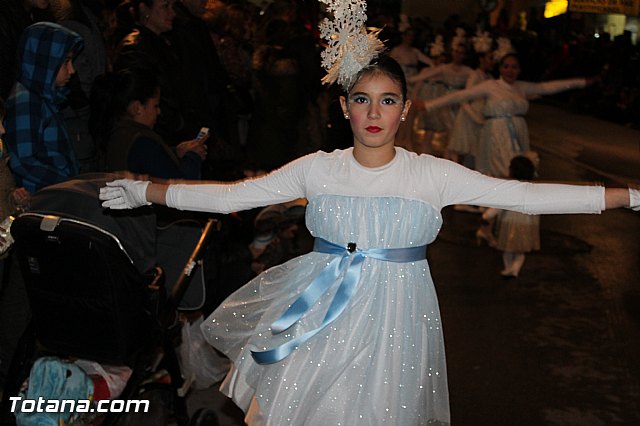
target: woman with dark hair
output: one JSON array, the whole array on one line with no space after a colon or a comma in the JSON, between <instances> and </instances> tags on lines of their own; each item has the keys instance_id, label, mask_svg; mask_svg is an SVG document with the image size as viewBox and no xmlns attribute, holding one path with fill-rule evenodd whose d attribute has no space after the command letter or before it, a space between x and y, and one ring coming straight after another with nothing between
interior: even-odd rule
<instances>
[{"instance_id":1,"label":"woman with dark hair","mask_svg":"<svg viewBox=\"0 0 640 426\"><path fill-rule=\"evenodd\" d=\"M200 179L201 162L206 156L206 141L208 137L181 142L175 148L171 148L153 129L160 111L161 90L155 75L139 71L122 71L106 74L97 78L92 91L91 98L92 104L90 122L92 134L100 143L106 171L121 171L126 170L136 173L166 178Z\"/></svg>"},{"instance_id":2,"label":"woman with dark hair","mask_svg":"<svg viewBox=\"0 0 640 426\"><path fill-rule=\"evenodd\" d=\"M113 70L143 70L147 72L156 74L161 90L161 102L162 116L158 119L157 130L168 144L173 145L179 140L196 135L185 134L185 118L181 101L180 91L183 86L182 79L187 77L181 75L178 57L173 47L163 35L172 29L175 15L172 5L173 0L130 0L129 7L135 23L132 29L119 43L117 48L113 66Z\"/></svg>"},{"instance_id":3,"label":"woman with dark hair","mask_svg":"<svg viewBox=\"0 0 640 426\"><path fill-rule=\"evenodd\" d=\"M528 129L524 117L529 107L529 99L537 96L557 93L563 91L578 88L582 88L591 83L591 79L579 78L536 83L517 80L521 72L519 60L515 54L509 53L499 60L499 80L490 79L472 87L421 103L417 103L418 107L423 106L428 111L480 98L486 99L483 109L485 123L482 130L476 167L478 171L498 177L507 177L509 164L512 158L530 149Z\"/></svg>"},{"instance_id":4,"label":"woman with dark hair","mask_svg":"<svg viewBox=\"0 0 640 426\"><path fill-rule=\"evenodd\" d=\"M326 153L320 151L298 159L263 177L226 184L166 184L147 181L121 180L108 183L99 195L105 208L122 209L157 203L180 209L224 213L307 198L306 224L315 239L313 251L267 270L226 299L202 325L207 341L232 359L233 366L221 388L245 411L247 424L366 425L448 425L450 421L443 337L437 298L426 257L426 246L435 239L442 225L442 208L452 204L470 204L514 210L530 214L553 213L598 213L605 209L627 206L640 210L640 191L586 186L535 184L487 177L451 161L427 155L418 155L394 145L398 128L410 109L404 74L399 64L388 57L380 57L346 81L347 95L339 97L343 113L353 130L353 148Z\"/></svg>"}]
</instances>

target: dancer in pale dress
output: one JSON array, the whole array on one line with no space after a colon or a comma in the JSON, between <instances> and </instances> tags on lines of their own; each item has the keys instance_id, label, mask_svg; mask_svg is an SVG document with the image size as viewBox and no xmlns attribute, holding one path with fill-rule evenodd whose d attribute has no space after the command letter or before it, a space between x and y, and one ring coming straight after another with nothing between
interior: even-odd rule
<instances>
[{"instance_id":1,"label":"dancer in pale dress","mask_svg":"<svg viewBox=\"0 0 640 426\"><path fill-rule=\"evenodd\" d=\"M464 64L467 48L464 43L458 43L453 47L451 55L451 62L435 67L425 68L416 75L407 79L408 83L415 83L427 81L434 81L441 85L444 90L444 94L450 94L465 88L465 84L473 72L472 69ZM458 109L457 105L451 104L439 117L447 134L445 138L445 157L449 157L447 148L451 130L452 130Z\"/></svg>"},{"instance_id":2,"label":"dancer in pale dress","mask_svg":"<svg viewBox=\"0 0 640 426\"><path fill-rule=\"evenodd\" d=\"M509 161L515 156L530 150L529 133L524 117L529 107L529 98L584 87L592 82L592 79L578 78L537 83L527 82L517 80L520 73L519 60L515 54L508 54L501 59L499 64L500 78L496 80L490 79L470 88L452 93L437 99L427 101L418 106L430 111L480 98L485 100L483 111L485 122L481 135L481 143L476 164L477 170L497 177L507 177ZM488 157L484 158L485 149L482 145L488 146Z\"/></svg>"},{"instance_id":3,"label":"dancer in pale dress","mask_svg":"<svg viewBox=\"0 0 640 426\"><path fill-rule=\"evenodd\" d=\"M401 43L390 50L389 55L397 61L401 66L407 78L408 78L417 74L420 65L431 67L435 64L432 59L413 46L413 44L415 37L415 31L410 27L403 31L402 36Z\"/></svg>"},{"instance_id":4,"label":"dancer in pale dress","mask_svg":"<svg viewBox=\"0 0 640 426\"><path fill-rule=\"evenodd\" d=\"M540 250L540 217L536 215L529 215L518 212L493 208L489 208L481 215L484 220L497 222L497 235L495 247L502 252L504 268L500 273L504 278L517 278L526 258L526 253ZM515 156L510 163L510 178L522 181L532 181L536 173L536 167L530 159L524 156Z\"/></svg>"},{"instance_id":5,"label":"dancer in pale dress","mask_svg":"<svg viewBox=\"0 0 640 426\"><path fill-rule=\"evenodd\" d=\"M417 74L420 65L434 67L434 61L412 45L415 38L415 32L410 26L402 32L402 40L400 44L392 48L388 55L397 61L401 66L407 78ZM411 110L407 116L405 125L401 125L396 138L396 144L410 150L418 152L420 148L415 138L414 126L415 114Z\"/></svg>"},{"instance_id":6,"label":"dancer in pale dress","mask_svg":"<svg viewBox=\"0 0 640 426\"><path fill-rule=\"evenodd\" d=\"M316 241L313 251L262 273L224 301L202 325L207 340L234 362L221 388L245 411L248 425L449 425L450 420L444 346L437 298L426 258L426 245L434 240L442 225L441 209L450 204L470 203L531 213L598 213L606 208L640 206L640 191L586 186L532 184L488 177L444 159L412 153L393 145L401 119L410 108L403 71L395 61L382 55L348 79L348 92L339 100L354 132L353 148L309 154L265 176L235 183L175 184L129 180L116 180L100 190L104 208L125 209L156 203L180 209L224 213L307 197L306 224Z\"/></svg>"},{"instance_id":7,"label":"dancer in pale dress","mask_svg":"<svg viewBox=\"0 0 640 426\"><path fill-rule=\"evenodd\" d=\"M484 105L484 99L476 99L469 102L462 103L456 116L449 140L450 159L471 168L475 168L475 159L478 154L480 134L485 120L482 112ZM491 72L495 65L492 48L492 38L485 32L473 37L473 46L478 59L478 66L470 75L465 85L465 89L472 87L486 80L493 79Z\"/></svg>"},{"instance_id":8,"label":"dancer in pale dress","mask_svg":"<svg viewBox=\"0 0 640 426\"><path fill-rule=\"evenodd\" d=\"M413 148L404 146L418 153L433 153L433 146L437 134L441 135L446 133L445 120L441 119L440 115L445 116L446 110L441 114L425 114L423 111L412 110L415 117L412 126L424 133L419 143L414 144ZM409 84L408 88L412 98L418 98L424 100L435 99L447 93L445 85L437 79L433 79L426 81L420 81L415 83ZM447 59L443 36L438 34L429 49L429 54L432 60L432 67L438 67L446 64Z\"/></svg>"}]
</instances>

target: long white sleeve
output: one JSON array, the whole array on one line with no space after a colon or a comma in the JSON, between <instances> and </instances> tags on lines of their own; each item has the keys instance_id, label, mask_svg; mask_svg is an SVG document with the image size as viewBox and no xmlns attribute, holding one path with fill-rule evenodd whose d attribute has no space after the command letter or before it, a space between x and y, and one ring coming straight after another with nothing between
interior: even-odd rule
<instances>
[{"instance_id":1,"label":"long white sleeve","mask_svg":"<svg viewBox=\"0 0 640 426\"><path fill-rule=\"evenodd\" d=\"M280 203L306 197L306 186L307 172L314 159L314 155L310 154L294 161L264 176L228 184L186 184L170 185L167 192L166 199L167 206L183 210L202 211L220 213L229 213L267 205Z\"/></svg>"},{"instance_id":2,"label":"long white sleeve","mask_svg":"<svg viewBox=\"0 0 640 426\"><path fill-rule=\"evenodd\" d=\"M465 168L455 163L442 161L440 165L443 169L437 176L442 176L439 183L442 190L440 202L442 206L456 204L469 204L511 210L529 214L559 214L582 213L599 213L605 210L605 192L604 187L595 185L577 185L522 182L515 180L507 180L490 177Z\"/></svg>"},{"instance_id":3,"label":"long white sleeve","mask_svg":"<svg viewBox=\"0 0 640 426\"><path fill-rule=\"evenodd\" d=\"M586 80L583 78L577 78L573 79L557 80L538 83L518 81L513 84L524 94L529 97L533 96L553 94L568 90L582 88L586 86Z\"/></svg>"},{"instance_id":4,"label":"long white sleeve","mask_svg":"<svg viewBox=\"0 0 640 426\"><path fill-rule=\"evenodd\" d=\"M425 109L428 111L451 105L453 105L479 98L487 97L491 89L492 85L490 80L462 90L454 91L446 95L433 99L424 102Z\"/></svg>"}]
</instances>

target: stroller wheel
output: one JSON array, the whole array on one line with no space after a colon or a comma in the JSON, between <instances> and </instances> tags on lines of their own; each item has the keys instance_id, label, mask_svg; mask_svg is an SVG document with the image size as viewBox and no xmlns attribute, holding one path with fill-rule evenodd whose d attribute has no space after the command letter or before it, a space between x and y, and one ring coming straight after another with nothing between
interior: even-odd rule
<instances>
[{"instance_id":1,"label":"stroller wheel","mask_svg":"<svg viewBox=\"0 0 640 426\"><path fill-rule=\"evenodd\" d=\"M188 426L221 426L217 414L213 410L202 408L197 410L191 418Z\"/></svg>"}]
</instances>

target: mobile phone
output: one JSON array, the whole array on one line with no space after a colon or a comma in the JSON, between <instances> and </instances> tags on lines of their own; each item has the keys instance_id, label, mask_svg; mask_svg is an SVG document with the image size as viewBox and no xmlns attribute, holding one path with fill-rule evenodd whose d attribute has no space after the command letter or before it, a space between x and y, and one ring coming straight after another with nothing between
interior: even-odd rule
<instances>
[{"instance_id":1,"label":"mobile phone","mask_svg":"<svg viewBox=\"0 0 640 426\"><path fill-rule=\"evenodd\" d=\"M209 132L209 128L205 127L202 127L196 137L195 140L199 141L205 137Z\"/></svg>"}]
</instances>

